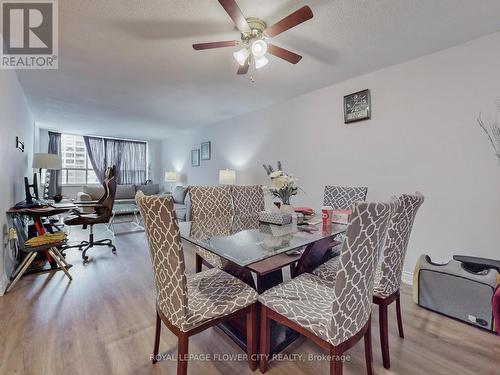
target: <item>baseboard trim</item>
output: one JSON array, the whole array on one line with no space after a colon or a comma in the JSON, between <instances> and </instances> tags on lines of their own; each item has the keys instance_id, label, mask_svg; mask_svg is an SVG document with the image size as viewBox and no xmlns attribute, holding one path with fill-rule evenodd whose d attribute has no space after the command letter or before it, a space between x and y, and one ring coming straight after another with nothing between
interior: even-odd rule
<instances>
[{"instance_id":1,"label":"baseboard trim","mask_svg":"<svg viewBox=\"0 0 500 375\"><path fill-rule=\"evenodd\" d=\"M407 285L410 285L410 287L413 283L413 272L403 271L402 276L402 282Z\"/></svg>"}]
</instances>

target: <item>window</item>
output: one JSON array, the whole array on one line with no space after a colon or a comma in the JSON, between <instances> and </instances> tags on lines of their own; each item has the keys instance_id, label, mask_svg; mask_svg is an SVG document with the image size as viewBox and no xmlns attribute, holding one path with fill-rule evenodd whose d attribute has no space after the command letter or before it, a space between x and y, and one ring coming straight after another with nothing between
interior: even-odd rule
<instances>
[{"instance_id":1,"label":"window","mask_svg":"<svg viewBox=\"0 0 500 375\"><path fill-rule=\"evenodd\" d=\"M73 185L100 184L94 172L91 164L88 158L84 141L82 136L71 135L65 134L61 134L61 148L62 170L62 185Z\"/></svg>"}]
</instances>

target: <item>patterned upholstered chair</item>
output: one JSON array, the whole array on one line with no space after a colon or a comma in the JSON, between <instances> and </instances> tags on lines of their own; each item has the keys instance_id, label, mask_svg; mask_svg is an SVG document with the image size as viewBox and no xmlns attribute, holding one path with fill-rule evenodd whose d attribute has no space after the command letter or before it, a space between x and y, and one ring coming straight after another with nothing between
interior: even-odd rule
<instances>
[{"instance_id":1,"label":"patterned upholstered chair","mask_svg":"<svg viewBox=\"0 0 500 375\"><path fill-rule=\"evenodd\" d=\"M404 339L400 302L400 289L404 260L413 224L417 211L424 201L424 197L418 192L413 195L402 195L394 199L396 203L396 207L390 220L387 235L382 249L381 258L376 271L375 277L373 302L379 306L379 312L380 332L383 362L385 368L390 368L390 361L388 339L388 307L392 302L396 301L396 309L399 333L400 337ZM339 265L339 257L330 260L316 269L313 274L321 278L327 282L334 283Z\"/></svg>"},{"instance_id":2,"label":"patterned upholstered chair","mask_svg":"<svg viewBox=\"0 0 500 375\"><path fill-rule=\"evenodd\" d=\"M259 185L236 186L232 186L231 192L233 199L234 207L234 211L235 215L243 215L254 214L264 210L264 196L263 187Z\"/></svg>"},{"instance_id":3,"label":"patterned upholstered chair","mask_svg":"<svg viewBox=\"0 0 500 375\"><path fill-rule=\"evenodd\" d=\"M191 204L191 221L207 220L207 219L227 216L229 217L234 215L234 210L231 192L231 186L212 187L194 186L188 188ZM196 261L196 272L201 272L203 262L209 267L222 268L222 262L220 257L198 246L195 249L196 253L195 257Z\"/></svg>"},{"instance_id":4,"label":"patterned upholstered chair","mask_svg":"<svg viewBox=\"0 0 500 375\"><path fill-rule=\"evenodd\" d=\"M245 283L219 269L215 268L192 275L186 275L182 246L172 198L167 196L145 196L142 192L138 192L136 198L145 226L154 273L154 281L157 295L156 306L157 313L153 363L157 362L162 321L178 338L178 360L177 375L183 375L187 373L188 338L224 320L230 319L242 314L247 314L247 337L249 365L252 370L256 369L256 363L252 360L257 350L256 340L257 328L257 293Z\"/></svg>"},{"instance_id":5,"label":"patterned upholstered chair","mask_svg":"<svg viewBox=\"0 0 500 375\"><path fill-rule=\"evenodd\" d=\"M364 202L366 199L368 187L348 187L325 185L324 191L323 206L332 206L334 210L351 210L355 202ZM332 250L332 254L338 254L341 248L340 244L344 241L346 235L342 233L335 237L336 242L331 244Z\"/></svg>"},{"instance_id":6,"label":"patterned upholstered chair","mask_svg":"<svg viewBox=\"0 0 500 375\"><path fill-rule=\"evenodd\" d=\"M262 305L261 316L261 354L269 354L270 325L268 320L274 320L293 329L309 338L331 354L330 374L342 375L341 355L363 337L365 344L365 356L368 374L372 374L371 329L371 312L373 285L381 247L394 204L386 203L356 203L353 208L353 212L344 243L336 282L327 282L312 274L302 274L261 294L258 298ZM260 362L260 370L264 373L267 369L267 357L263 355Z\"/></svg>"},{"instance_id":7,"label":"patterned upholstered chair","mask_svg":"<svg viewBox=\"0 0 500 375\"><path fill-rule=\"evenodd\" d=\"M387 237L381 255L381 261L376 271L373 302L379 306L379 315L381 344L383 363L386 369L390 369L390 361L388 335L388 306L395 301L399 334L401 338L404 338L400 301L400 290L404 261L415 217L419 208L424 203L424 197L418 192L413 195L409 195L403 194L397 198L397 206L391 218L388 229Z\"/></svg>"},{"instance_id":8,"label":"patterned upholstered chair","mask_svg":"<svg viewBox=\"0 0 500 375\"><path fill-rule=\"evenodd\" d=\"M332 207L336 210L346 210L351 209L354 203L358 202L362 202L366 200L366 198L368 187L348 187L334 186L326 185L324 191L324 196L323 205Z\"/></svg>"}]
</instances>

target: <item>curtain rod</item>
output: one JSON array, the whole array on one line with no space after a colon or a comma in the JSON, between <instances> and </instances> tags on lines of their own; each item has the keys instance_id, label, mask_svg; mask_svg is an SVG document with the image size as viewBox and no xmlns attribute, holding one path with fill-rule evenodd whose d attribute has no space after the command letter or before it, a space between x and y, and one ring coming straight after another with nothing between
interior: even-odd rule
<instances>
[{"instance_id":1,"label":"curtain rod","mask_svg":"<svg viewBox=\"0 0 500 375\"><path fill-rule=\"evenodd\" d=\"M45 130L49 132L53 132L67 135L78 136L82 136L80 137L87 136L97 138L109 139L114 140L119 140L135 142L140 143L149 143L149 141L145 140L130 139L126 138L114 137L106 136L94 135L84 134L86 135L72 133L70 132L64 132L60 130L49 129L40 127L37 127L41 130Z\"/></svg>"}]
</instances>

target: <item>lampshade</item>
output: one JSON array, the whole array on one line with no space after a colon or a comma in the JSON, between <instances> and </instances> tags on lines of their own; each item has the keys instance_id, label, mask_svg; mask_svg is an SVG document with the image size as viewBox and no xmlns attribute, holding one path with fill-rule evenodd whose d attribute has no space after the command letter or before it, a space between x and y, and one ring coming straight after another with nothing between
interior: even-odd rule
<instances>
[{"instance_id":1,"label":"lampshade","mask_svg":"<svg viewBox=\"0 0 500 375\"><path fill-rule=\"evenodd\" d=\"M33 157L32 168L39 169L56 170L60 170L62 167L62 161L60 156L55 154L41 153L35 153Z\"/></svg>"},{"instance_id":2,"label":"lampshade","mask_svg":"<svg viewBox=\"0 0 500 375\"><path fill-rule=\"evenodd\" d=\"M264 56L266 53L268 48L267 43L263 40L256 40L252 45L251 49L252 53L256 58Z\"/></svg>"},{"instance_id":3,"label":"lampshade","mask_svg":"<svg viewBox=\"0 0 500 375\"><path fill-rule=\"evenodd\" d=\"M173 183L177 182L177 173L174 171L166 171L165 174L165 182Z\"/></svg>"},{"instance_id":4,"label":"lampshade","mask_svg":"<svg viewBox=\"0 0 500 375\"><path fill-rule=\"evenodd\" d=\"M260 56L262 57L256 57L255 60L255 65L256 69L259 69L263 67L268 64L269 60L264 56Z\"/></svg>"},{"instance_id":5,"label":"lampshade","mask_svg":"<svg viewBox=\"0 0 500 375\"><path fill-rule=\"evenodd\" d=\"M224 185L234 185L236 181L236 171L234 170L224 169L226 170L220 170L219 173L219 184Z\"/></svg>"},{"instance_id":6,"label":"lampshade","mask_svg":"<svg viewBox=\"0 0 500 375\"><path fill-rule=\"evenodd\" d=\"M250 54L250 53L247 48L243 48L238 51L233 53L233 55L236 61L242 66L244 65L246 61Z\"/></svg>"}]
</instances>

